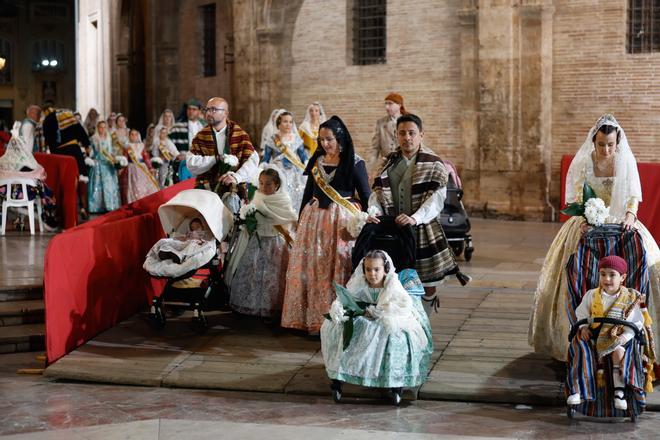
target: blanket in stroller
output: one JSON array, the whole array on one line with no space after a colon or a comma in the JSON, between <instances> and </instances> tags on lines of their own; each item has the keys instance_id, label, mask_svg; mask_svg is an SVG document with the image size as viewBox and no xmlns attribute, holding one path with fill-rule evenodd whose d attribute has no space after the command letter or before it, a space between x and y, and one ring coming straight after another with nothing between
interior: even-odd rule
<instances>
[{"instance_id":1,"label":"blanket in stroller","mask_svg":"<svg viewBox=\"0 0 660 440\"><path fill-rule=\"evenodd\" d=\"M166 238L158 241L150 250L145 261L143 266L151 275L159 277L176 278L182 276L203 266L213 259L217 251L215 240L207 240L195 239L181 240L174 238ZM168 255L169 258L160 258L164 255Z\"/></svg>"}]
</instances>

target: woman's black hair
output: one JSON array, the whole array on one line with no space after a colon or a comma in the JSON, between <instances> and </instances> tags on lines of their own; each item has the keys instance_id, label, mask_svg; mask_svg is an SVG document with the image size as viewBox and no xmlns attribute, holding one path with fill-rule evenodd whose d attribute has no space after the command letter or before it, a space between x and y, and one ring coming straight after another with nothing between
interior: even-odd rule
<instances>
[{"instance_id":1,"label":"woman's black hair","mask_svg":"<svg viewBox=\"0 0 660 440\"><path fill-rule=\"evenodd\" d=\"M423 131L423 127L421 118L418 116L414 114L410 113L406 113L399 117L396 122L397 129L400 124L407 122L412 122L416 124L420 132Z\"/></svg>"},{"instance_id":2,"label":"woman's black hair","mask_svg":"<svg viewBox=\"0 0 660 440\"><path fill-rule=\"evenodd\" d=\"M279 189L281 185L281 179L279 174L275 169L271 168L267 168L262 171L261 171L259 175L261 176L263 175L269 177L273 180L277 187L277 189Z\"/></svg>"},{"instance_id":3,"label":"woman's black hair","mask_svg":"<svg viewBox=\"0 0 660 440\"><path fill-rule=\"evenodd\" d=\"M291 112L287 111L282 111L277 117L275 122L276 124L276 126L278 129L281 123L281 120L283 116L291 116L293 119L293 115Z\"/></svg>"},{"instance_id":4,"label":"woman's black hair","mask_svg":"<svg viewBox=\"0 0 660 440\"><path fill-rule=\"evenodd\" d=\"M349 188L353 188L353 174L355 163L355 153L352 138L347 128L341 119L334 114L331 118L320 124L319 131L324 128L331 130L340 146L340 161L335 174L335 179L342 182L342 186ZM319 145L307 164L304 174L311 175L311 169L316 163L319 157L325 155L325 151L318 141Z\"/></svg>"},{"instance_id":5,"label":"woman's black hair","mask_svg":"<svg viewBox=\"0 0 660 440\"><path fill-rule=\"evenodd\" d=\"M592 142L595 142L598 131L606 135L608 135L616 131L617 133L617 139L616 141L617 145L619 144L621 135L619 129L618 131L616 126L610 125L602 125L593 136L592 138Z\"/></svg>"},{"instance_id":6,"label":"woman's black hair","mask_svg":"<svg viewBox=\"0 0 660 440\"><path fill-rule=\"evenodd\" d=\"M363 259L363 260L368 258L371 259L381 259L384 264L384 272L387 274L390 270L390 264L384 251L378 249L374 249L367 252ZM362 269L364 274L366 270L363 263Z\"/></svg>"}]
</instances>

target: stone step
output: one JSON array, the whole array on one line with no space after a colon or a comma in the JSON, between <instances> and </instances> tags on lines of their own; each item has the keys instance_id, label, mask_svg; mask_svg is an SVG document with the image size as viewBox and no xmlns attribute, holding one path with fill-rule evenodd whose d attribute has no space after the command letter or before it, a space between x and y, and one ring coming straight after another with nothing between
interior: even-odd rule
<instances>
[{"instance_id":1,"label":"stone step","mask_svg":"<svg viewBox=\"0 0 660 440\"><path fill-rule=\"evenodd\" d=\"M6 287L0 288L0 303L10 301L19 301L43 299L44 295L43 289L43 285L25 285L27 286Z\"/></svg>"},{"instance_id":2,"label":"stone step","mask_svg":"<svg viewBox=\"0 0 660 440\"><path fill-rule=\"evenodd\" d=\"M0 302L0 327L27 324L44 323L44 302L40 299L34 299L36 300L14 301L10 301Z\"/></svg>"},{"instance_id":3,"label":"stone step","mask_svg":"<svg viewBox=\"0 0 660 440\"><path fill-rule=\"evenodd\" d=\"M11 353L31 351L43 351L45 348L45 325L42 323L38 324L29 324L0 327L0 354L5 353Z\"/></svg>"}]
</instances>

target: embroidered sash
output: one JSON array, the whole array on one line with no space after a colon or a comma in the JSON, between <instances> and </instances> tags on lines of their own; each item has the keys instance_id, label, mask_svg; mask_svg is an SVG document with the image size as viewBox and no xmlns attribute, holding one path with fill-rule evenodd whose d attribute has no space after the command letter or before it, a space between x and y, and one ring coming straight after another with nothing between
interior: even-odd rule
<instances>
[{"instance_id":1,"label":"embroidered sash","mask_svg":"<svg viewBox=\"0 0 660 440\"><path fill-rule=\"evenodd\" d=\"M334 202L345 209L353 216L357 216L362 212L357 207L348 200L343 197L330 185L322 177L317 165L315 164L311 170L311 174L319 188Z\"/></svg>"},{"instance_id":2,"label":"embroidered sash","mask_svg":"<svg viewBox=\"0 0 660 440\"><path fill-rule=\"evenodd\" d=\"M113 165L117 164L116 163L116 160L106 151L100 146L99 145L99 150L102 156Z\"/></svg>"},{"instance_id":3,"label":"embroidered sash","mask_svg":"<svg viewBox=\"0 0 660 440\"><path fill-rule=\"evenodd\" d=\"M295 166L302 171L305 171L305 166L295 153L291 152L287 146L281 142L280 136L276 136L274 140L275 146L281 154L283 154L286 158L288 160Z\"/></svg>"},{"instance_id":4,"label":"embroidered sash","mask_svg":"<svg viewBox=\"0 0 660 440\"><path fill-rule=\"evenodd\" d=\"M281 225L275 225L274 228L276 230L280 233L289 246L293 246L294 240L285 228Z\"/></svg>"},{"instance_id":5,"label":"embroidered sash","mask_svg":"<svg viewBox=\"0 0 660 440\"><path fill-rule=\"evenodd\" d=\"M161 155L166 161L170 161L172 160L172 156L169 152L165 147L164 143L160 142L158 147Z\"/></svg>"}]
</instances>

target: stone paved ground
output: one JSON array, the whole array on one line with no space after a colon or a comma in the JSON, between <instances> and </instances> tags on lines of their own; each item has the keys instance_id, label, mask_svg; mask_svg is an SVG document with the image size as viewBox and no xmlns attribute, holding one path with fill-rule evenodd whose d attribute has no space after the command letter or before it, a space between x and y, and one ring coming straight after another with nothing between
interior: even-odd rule
<instances>
[{"instance_id":1,"label":"stone paved ground","mask_svg":"<svg viewBox=\"0 0 660 440\"><path fill-rule=\"evenodd\" d=\"M476 219L473 228L475 251L472 261L461 265L474 279L467 287L462 287L453 279L441 287L441 310L432 319L435 350L430 378L418 391L418 398L428 400L449 400L530 404L561 404L563 399L561 387L562 365L546 357L535 354L527 344L527 324L536 282L544 254L558 228L558 224L508 222ZM48 368L45 374L52 378L121 384L302 394L328 395L328 380L324 371L318 339L263 325L260 321L224 313L210 315L210 329L206 335L198 336L191 330L187 316L169 321L165 329L159 332L150 329L142 316L138 315L105 332ZM347 386L345 396L378 396L380 391ZM413 398L413 393L408 391L407 398Z\"/></svg>"}]
</instances>

